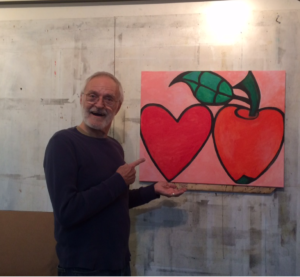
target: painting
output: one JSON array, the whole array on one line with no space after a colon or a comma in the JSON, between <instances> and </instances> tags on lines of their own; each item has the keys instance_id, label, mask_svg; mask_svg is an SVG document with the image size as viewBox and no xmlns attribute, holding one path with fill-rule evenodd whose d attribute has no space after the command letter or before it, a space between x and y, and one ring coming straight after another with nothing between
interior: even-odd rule
<instances>
[{"instance_id":1,"label":"painting","mask_svg":"<svg viewBox=\"0 0 300 277\"><path fill-rule=\"evenodd\" d=\"M141 124L140 157L146 158L146 162L140 165L139 180L143 182L165 181L180 183L231 185L270 187L284 187L284 131L285 97L285 71L188 71L182 72L168 71L142 72L141 85Z\"/></svg>"}]
</instances>

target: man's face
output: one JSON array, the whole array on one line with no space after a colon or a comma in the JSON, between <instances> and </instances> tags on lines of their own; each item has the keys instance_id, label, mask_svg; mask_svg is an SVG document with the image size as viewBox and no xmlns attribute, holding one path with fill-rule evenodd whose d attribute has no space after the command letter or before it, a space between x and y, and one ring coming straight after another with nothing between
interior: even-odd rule
<instances>
[{"instance_id":1,"label":"man's face","mask_svg":"<svg viewBox=\"0 0 300 277\"><path fill-rule=\"evenodd\" d=\"M96 77L89 81L85 89L84 94L81 95L80 101L82 110L83 120L86 125L93 129L100 130L107 134L113 119L119 110L121 105L120 101L120 97L118 89L118 85L110 78L105 76Z\"/></svg>"}]
</instances>

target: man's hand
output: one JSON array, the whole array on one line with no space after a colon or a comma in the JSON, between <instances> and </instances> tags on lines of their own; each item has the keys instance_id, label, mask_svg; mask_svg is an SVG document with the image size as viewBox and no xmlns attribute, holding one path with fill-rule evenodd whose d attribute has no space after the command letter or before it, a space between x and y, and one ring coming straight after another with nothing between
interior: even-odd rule
<instances>
[{"instance_id":1,"label":"man's hand","mask_svg":"<svg viewBox=\"0 0 300 277\"><path fill-rule=\"evenodd\" d=\"M158 194L169 197L177 197L184 193L187 189L185 188L187 187L177 188L177 186L171 183L169 183L165 181L158 182L154 185L154 189L156 193L157 194Z\"/></svg>"},{"instance_id":2,"label":"man's hand","mask_svg":"<svg viewBox=\"0 0 300 277\"><path fill-rule=\"evenodd\" d=\"M129 164L124 164L124 165L119 167L116 172L120 174L123 178L126 184L129 185L133 183L134 183L136 176L136 172L135 167L144 162L145 160L146 159L142 158L137 160L136 161Z\"/></svg>"}]
</instances>

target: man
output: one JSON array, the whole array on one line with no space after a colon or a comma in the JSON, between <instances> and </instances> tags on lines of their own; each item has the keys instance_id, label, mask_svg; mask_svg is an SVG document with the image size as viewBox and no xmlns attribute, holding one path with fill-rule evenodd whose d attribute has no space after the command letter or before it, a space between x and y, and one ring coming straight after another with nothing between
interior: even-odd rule
<instances>
[{"instance_id":1,"label":"man","mask_svg":"<svg viewBox=\"0 0 300 277\"><path fill-rule=\"evenodd\" d=\"M129 208L141 205L159 197L159 195L172 196L180 196L186 189L178 189L173 185L166 182L161 182L135 190L129 190L129 186L135 181L135 167L145 160L141 159L129 164L125 163L123 149L117 141L107 135L114 117L119 110L123 101L123 91L120 82L111 74L104 72L98 72L87 79L85 86L80 98L83 120L79 126L57 132L50 140L45 152L44 167L47 185L54 211L56 247L59 262L58 275L130 275L130 256L128 244L130 223L129 214Z\"/></svg>"}]
</instances>

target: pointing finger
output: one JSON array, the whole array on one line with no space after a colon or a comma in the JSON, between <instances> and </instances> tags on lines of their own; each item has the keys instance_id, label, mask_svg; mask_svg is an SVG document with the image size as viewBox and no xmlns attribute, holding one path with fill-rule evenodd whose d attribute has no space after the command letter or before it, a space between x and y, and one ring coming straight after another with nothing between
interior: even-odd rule
<instances>
[{"instance_id":1,"label":"pointing finger","mask_svg":"<svg viewBox=\"0 0 300 277\"><path fill-rule=\"evenodd\" d=\"M135 167L144 162L145 162L145 159L143 158L141 158L129 164L131 166Z\"/></svg>"}]
</instances>

